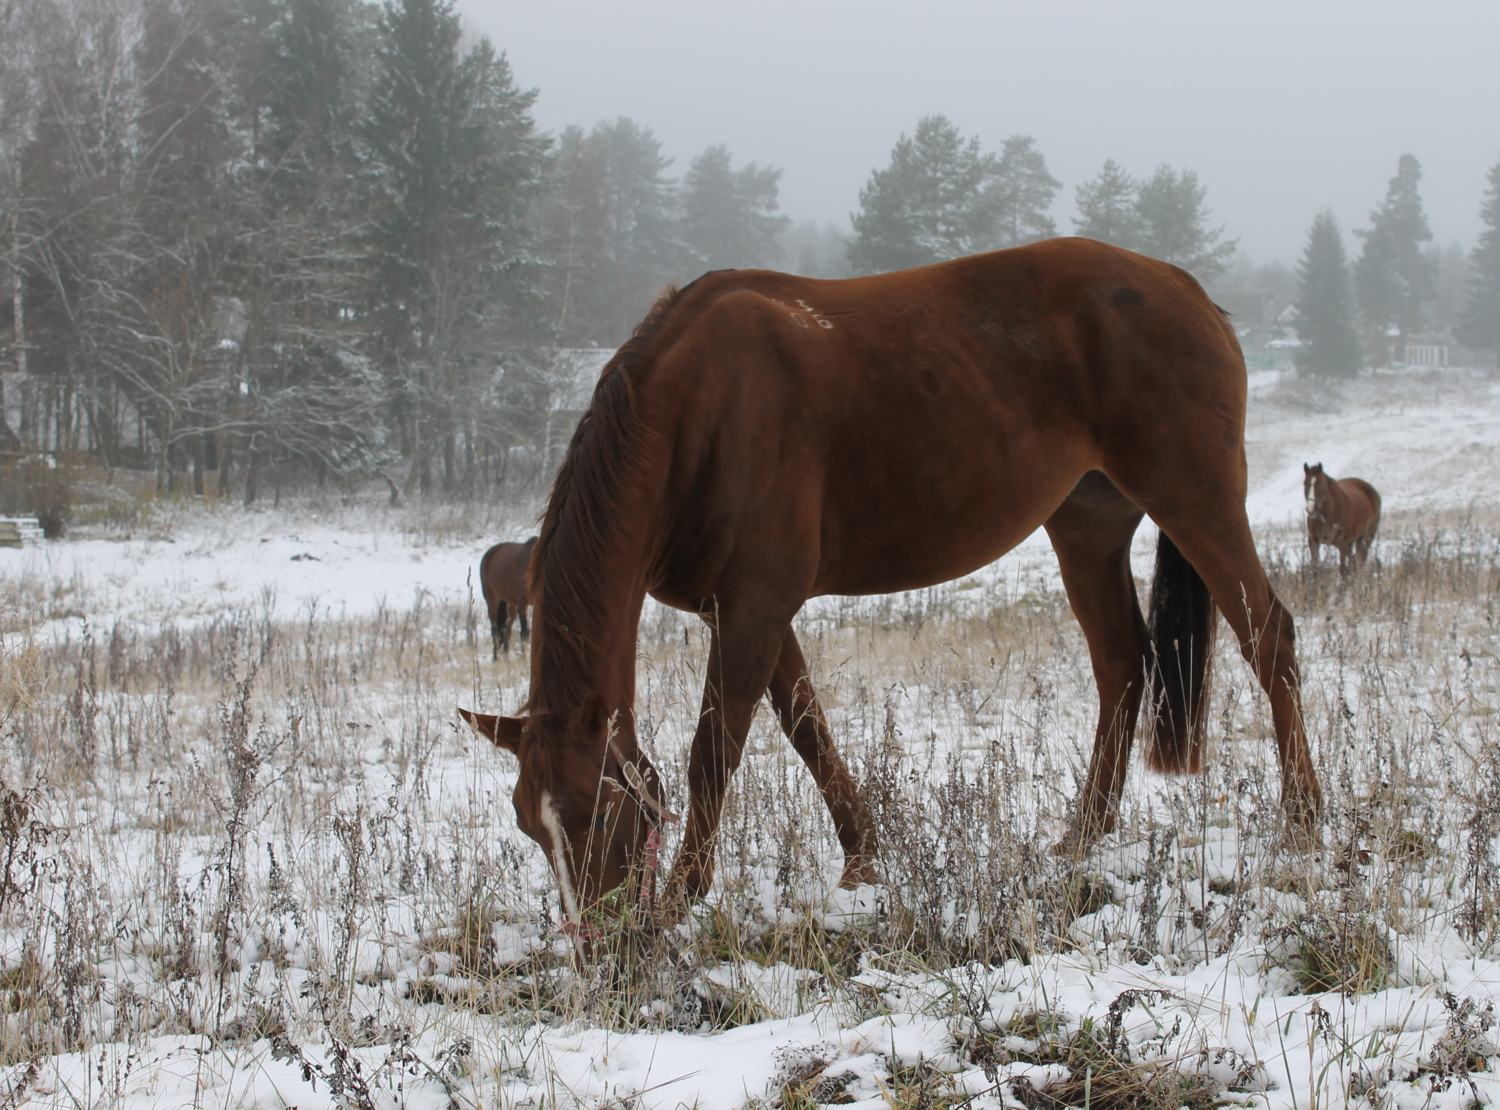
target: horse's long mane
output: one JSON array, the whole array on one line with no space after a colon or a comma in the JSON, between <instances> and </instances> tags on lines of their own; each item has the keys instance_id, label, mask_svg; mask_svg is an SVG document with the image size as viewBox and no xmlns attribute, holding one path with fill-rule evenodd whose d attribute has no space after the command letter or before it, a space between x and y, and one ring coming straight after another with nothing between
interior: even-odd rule
<instances>
[{"instance_id":1,"label":"horse's long mane","mask_svg":"<svg viewBox=\"0 0 1500 1110\"><path fill-rule=\"evenodd\" d=\"M555 478L529 569L528 594L540 602L532 617L540 635L539 681L533 684L531 709L544 708L561 713L577 708L591 692L588 670L588 649L607 584L600 570L607 555L611 531L621 510L623 498L640 466L641 450L650 435L637 414L632 371L640 365L684 291L669 285L628 340L606 364L595 387L589 407L574 432L564 460Z\"/></svg>"}]
</instances>

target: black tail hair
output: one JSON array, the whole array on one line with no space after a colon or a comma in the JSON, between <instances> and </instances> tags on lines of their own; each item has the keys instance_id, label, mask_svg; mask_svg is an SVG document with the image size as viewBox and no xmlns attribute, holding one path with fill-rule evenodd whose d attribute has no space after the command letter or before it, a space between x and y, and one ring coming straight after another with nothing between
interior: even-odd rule
<instances>
[{"instance_id":1,"label":"black tail hair","mask_svg":"<svg viewBox=\"0 0 1500 1110\"><path fill-rule=\"evenodd\" d=\"M1151 645L1151 704L1155 735L1146 755L1149 768L1164 773L1200 773L1202 766L1203 737L1217 619L1213 600L1203 579L1164 532L1159 535L1148 622Z\"/></svg>"}]
</instances>

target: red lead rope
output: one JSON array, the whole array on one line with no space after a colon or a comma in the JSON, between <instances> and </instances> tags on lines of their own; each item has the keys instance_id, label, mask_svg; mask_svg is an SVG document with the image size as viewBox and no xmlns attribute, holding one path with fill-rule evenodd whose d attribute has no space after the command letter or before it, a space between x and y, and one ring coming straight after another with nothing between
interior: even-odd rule
<instances>
[{"instance_id":1,"label":"red lead rope","mask_svg":"<svg viewBox=\"0 0 1500 1110\"><path fill-rule=\"evenodd\" d=\"M637 910L643 919L649 917L653 908L656 877L659 867L659 857L662 841L656 822L652 821L644 847L644 857L637 901ZM603 937L601 926L567 920L559 930L566 937L584 940L597 940ZM663 818L674 824L679 821L671 814L661 814Z\"/></svg>"}]
</instances>

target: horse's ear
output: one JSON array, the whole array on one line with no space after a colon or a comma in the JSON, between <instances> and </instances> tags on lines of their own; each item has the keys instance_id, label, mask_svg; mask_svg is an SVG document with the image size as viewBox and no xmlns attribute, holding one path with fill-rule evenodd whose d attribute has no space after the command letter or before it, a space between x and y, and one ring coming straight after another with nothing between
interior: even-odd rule
<instances>
[{"instance_id":1,"label":"horse's ear","mask_svg":"<svg viewBox=\"0 0 1500 1110\"><path fill-rule=\"evenodd\" d=\"M1304 463L1304 474L1309 476L1312 472L1312 467L1308 464Z\"/></svg>"},{"instance_id":2,"label":"horse's ear","mask_svg":"<svg viewBox=\"0 0 1500 1110\"><path fill-rule=\"evenodd\" d=\"M459 707L458 712L461 718L473 726L480 734L493 742L496 746L517 754L523 723L522 719L477 713Z\"/></svg>"}]
</instances>

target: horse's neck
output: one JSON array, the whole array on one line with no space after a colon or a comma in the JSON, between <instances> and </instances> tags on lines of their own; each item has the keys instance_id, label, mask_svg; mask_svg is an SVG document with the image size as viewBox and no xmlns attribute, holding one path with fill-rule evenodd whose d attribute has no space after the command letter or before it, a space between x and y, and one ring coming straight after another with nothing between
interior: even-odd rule
<instances>
[{"instance_id":1,"label":"horse's neck","mask_svg":"<svg viewBox=\"0 0 1500 1110\"><path fill-rule=\"evenodd\" d=\"M1339 517L1348 506L1348 498L1346 492L1340 488L1340 483L1336 480L1329 478L1326 483L1325 514L1331 519Z\"/></svg>"},{"instance_id":2,"label":"horse's neck","mask_svg":"<svg viewBox=\"0 0 1500 1110\"><path fill-rule=\"evenodd\" d=\"M585 569L578 564L582 556L565 543L547 553L548 566L533 610L532 708L567 709L591 693L600 695L609 711L632 709L634 698L636 642L651 552L648 511L618 513L602 556ZM564 604L549 604L549 580L555 589L566 589L570 595ZM560 584L554 569L568 562L575 572Z\"/></svg>"}]
</instances>

